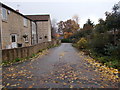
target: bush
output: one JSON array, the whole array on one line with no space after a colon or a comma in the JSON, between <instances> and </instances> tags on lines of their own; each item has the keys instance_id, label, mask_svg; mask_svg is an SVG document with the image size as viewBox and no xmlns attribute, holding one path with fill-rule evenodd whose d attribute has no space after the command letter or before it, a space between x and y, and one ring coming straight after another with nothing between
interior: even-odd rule
<instances>
[{"instance_id":1,"label":"bush","mask_svg":"<svg viewBox=\"0 0 120 90\"><path fill-rule=\"evenodd\" d=\"M15 62L19 62L21 59L20 58L16 58L15 61Z\"/></svg>"},{"instance_id":2,"label":"bush","mask_svg":"<svg viewBox=\"0 0 120 90\"><path fill-rule=\"evenodd\" d=\"M81 49L86 49L88 45L88 41L84 38L81 38L77 43L78 48Z\"/></svg>"},{"instance_id":3,"label":"bush","mask_svg":"<svg viewBox=\"0 0 120 90\"><path fill-rule=\"evenodd\" d=\"M64 43L72 43L72 40L68 39L62 39L61 42Z\"/></svg>"},{"instance_id":4,"label":"bush","mask_svg":"<svg viewBox=\"0 0 120 90\"><path fill-rule=\"evenodd\" d=\"M115 46L111 44L107 44L109 45L106 45L105 51L107 55L111 56L118 57L120 58L120 54L119 56L120 52L120 45Z\"/></svg>"},{"instance_id":5,"label":"bush","mask_svg":"<svg viewBox=\"0 0 120 90\"><path fill-rule=\"evenodd\" d=\"M98 54L102 54L105 55L105 53L104 49L106 44L109 43L109 38L107 34L98 34L96 33L93 37L93 39L90 39L89 42L89 48L98 53Z\"/></svg>"}]
</instances>

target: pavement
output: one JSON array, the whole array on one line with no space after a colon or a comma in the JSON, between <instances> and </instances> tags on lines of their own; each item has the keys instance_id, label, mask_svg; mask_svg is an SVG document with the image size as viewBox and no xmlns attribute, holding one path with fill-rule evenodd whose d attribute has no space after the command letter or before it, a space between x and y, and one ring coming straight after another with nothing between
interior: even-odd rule
<instances>
[{"instance_id":1,"label":"pavement","mask_svg":"<svg viewBox=\"0 0 120 90\"><path fill-rule=\"evenodd\" d=\"M48 50L46 54L35 59L31 60L18 64L2 68L2 80L3 88L118 88L118 84L117 80L108 79L108 77L103 77L101 73L100 72L95 70L85 59L85 58L89 56L81 55L80 55L78 50L76 48L72 47L72 44L70 43L63 43L58 47L52 48Z\"/></svg>"}]
</instances>

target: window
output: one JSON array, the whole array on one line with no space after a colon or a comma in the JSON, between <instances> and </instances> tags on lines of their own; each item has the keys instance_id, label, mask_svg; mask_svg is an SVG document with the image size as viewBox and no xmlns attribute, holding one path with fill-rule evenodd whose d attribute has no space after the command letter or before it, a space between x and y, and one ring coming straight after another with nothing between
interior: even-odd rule
<instances>
[{"instance_id":1,"label":"window","mask_svg":"<svg viewBox=\"0 0 120 90\"><path fill-rule=\"evenodd\" d=\"M25 42L28 42L28 37L26 37L25 40Z\"/></svg>"},{"instance_id":2,"label":"window","mask_svg":"<svg viewBox=\"0 0 120 90\"><path fill-rule=\"evenodd\" d=\"M2 8L2 18L3 20L7 20L7 10L4 8Z\"/></svg>"},{"instance_id":3,"label":"window","mask_svg":"<svg viewBox=\"0 0 120 90\"><path fill-rule=\"evenodd\" d=\"M26 43L27 41L28 43L28 35L26 34L24 35L23 36L23 37Z\"/></svg>"},{"instance_id":4,"label":"window","mask_svg":"<svg viewBox=\"0 0 120 90\"><path fill-rule=\"evenodd\" d=\"M27 28L28 22L26 18L23 18L23 22L24 26L26 26Z\"/></svg>"}]
</instances>

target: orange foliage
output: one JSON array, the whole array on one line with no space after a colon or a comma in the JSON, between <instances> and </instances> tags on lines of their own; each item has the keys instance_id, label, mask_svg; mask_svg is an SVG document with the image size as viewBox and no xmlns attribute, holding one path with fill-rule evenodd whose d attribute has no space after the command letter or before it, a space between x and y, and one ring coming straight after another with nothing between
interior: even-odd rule
<instances>
[{"instance_id":1,"label":"orange foliage","mask_svg":"<svg viewBox=\"0 0 120 90\"><path fill-rule=\"evenodd\" d=\"M71 32L64 32L64 37L65 39L68 38L74 34Z\"/></svg>"}]
</instances>

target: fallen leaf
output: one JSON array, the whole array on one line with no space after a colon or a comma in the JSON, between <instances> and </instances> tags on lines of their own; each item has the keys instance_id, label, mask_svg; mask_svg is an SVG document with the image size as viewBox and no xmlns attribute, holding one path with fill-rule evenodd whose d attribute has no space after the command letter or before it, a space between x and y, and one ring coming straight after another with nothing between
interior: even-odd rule
<instances>
[{"instance_id":1,"label":"fallen leaf","mask_svg":"<svg viewBox=\"0 0 120 90\"><path fill-rule=\"evenodd\" d=\"M70 88L73 88L73 85L70 85Z\"/></svg>"}]
</instances>

